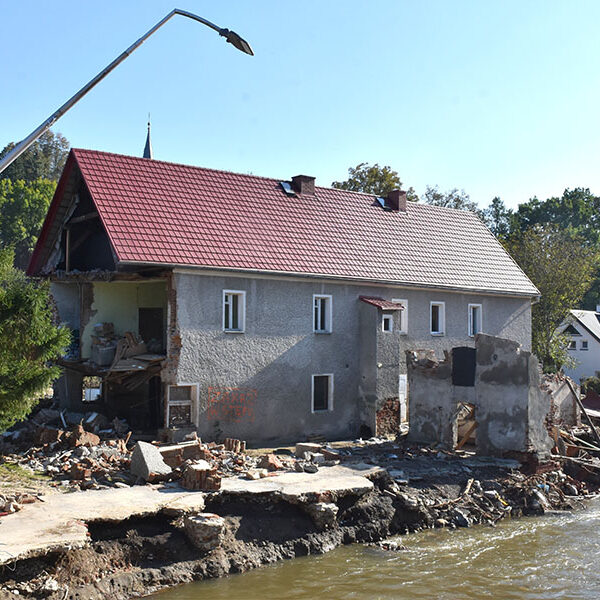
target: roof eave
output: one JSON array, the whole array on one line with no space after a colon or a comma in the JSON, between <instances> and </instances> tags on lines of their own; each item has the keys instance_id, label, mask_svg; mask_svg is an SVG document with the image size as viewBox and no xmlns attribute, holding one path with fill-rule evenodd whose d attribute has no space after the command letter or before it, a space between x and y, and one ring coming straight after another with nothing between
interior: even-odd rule
<instances>
[{"instance_id":1,"label":"roof eave","mask_svg":"<svg viewBox=\"0 0 600 600\"><path fill-rule=\"evenodd\" d=\"M532 298L538 298L540 294L539 290L529 292L513 290L497 290L489 288L480 288L460 286L449 286L437 284L416 283L397 280L345 276L319 273L312 273L289 271L250 269L220 266L195 265L174 263L126 260L120 260L118 265L144 265L157 266L174 269L184 269L214 272L222 271L241 274L283 276L316 279L325 279L339 281L347 281L404 287L409 287L417 289L427 289L446 290L456 292L480 293L487 295Z\"/></svg>"}]
</instances>

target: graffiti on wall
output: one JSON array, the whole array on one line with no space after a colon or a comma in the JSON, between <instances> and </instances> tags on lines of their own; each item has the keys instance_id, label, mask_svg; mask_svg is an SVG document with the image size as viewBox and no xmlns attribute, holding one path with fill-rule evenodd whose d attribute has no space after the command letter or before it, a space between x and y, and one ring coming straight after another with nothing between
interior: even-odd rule
<instances>
[{"instance_id":1,"label":"graffiti on wall","mask_svg":"<svg viewBox=\"0 0 600 600\"><path fill-rule=\"evenodd\" d=\"M254 410L257 397L257 389L222 387L208 387L208 404L206 414L207 420L216 420L228 422L254 421Z\"/></svg>"}]
</instances>

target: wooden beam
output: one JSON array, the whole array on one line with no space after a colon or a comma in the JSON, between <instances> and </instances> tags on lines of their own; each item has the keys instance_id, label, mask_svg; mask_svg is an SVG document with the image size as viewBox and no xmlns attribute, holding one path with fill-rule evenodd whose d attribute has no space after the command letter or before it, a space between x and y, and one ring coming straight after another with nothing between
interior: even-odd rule
<instances>
[{"instance_id":1,"label":"wooden beam","mask_svg":"<svg viewBox=\"0 0 600 600\"><path fill-rule=\"evenodd\" d=\"M474 421L465 433L463 438L458 443L455 448L455 450L459 450L460 449L464 446L470 437L471 435L477 427L477 423L478 422Z\"/></svg>"},{"instance_id":2,"label":"wooden beam","mask_svg":"<svg viewBox=\"0 0 600 600\"><path fill-rule=\"evenodd\" d=\"M79 223L99 217L99 215L97 211L95 211L81 216L72 218L68 221L67 226Z\"/></svg>"},{"instance_id":3,"label":"wooden beam","mask_svg":"<svg viewBox=\"0 0 600 600\"><path fill-rule=\"evenodd\" d=\"M600 436L590 417L587 412L580 399L579 395L573 387L570 380L566 378L566 382L572 393L590 428L595 438L600 446Z\"/></svg>"}]
</instances>

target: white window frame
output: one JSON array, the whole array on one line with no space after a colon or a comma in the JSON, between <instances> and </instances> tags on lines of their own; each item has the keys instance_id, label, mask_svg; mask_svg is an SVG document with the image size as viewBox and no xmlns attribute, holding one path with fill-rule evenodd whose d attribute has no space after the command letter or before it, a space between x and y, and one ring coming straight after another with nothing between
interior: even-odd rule
<instances>
[{"instance_id":1,"label":"white window frame","mask_svg":"<svg viewBox=\"0 0 600 600\"><path fill-rule=\"evenodd\" d=\"M577 344L576 340L569 340L568 342L567 349L570 350L577 350Z\"/></svg>"},{"instance_id":2,"label":"white window frame","mask_svg":"<svg viewBox=\"0 0 600 600\"><path fill-rule=\"evenodd\" d=\"M581 341L580 350L584 351L588 351L589 349L589 344L588 340L583 340Z\"/></svg>"},{"instance_id":3,"label":"white window frame","mask_svg":"<svg viewBox=\"0 0 600 600\"><path fill-rule=\"evenodd\" d=\"M328 334L332 332L332 296L324 294L313 294L312 311L312 324L314 333L324 334ZM321 300L326 299L325 329L317 329L315 326L315 322L321 323L321 302L317 304L317 300Z\"/></svg>"},{"instance_id":4,"label":"white window frame","mask_svg":"<svg viewBox=\"0 0 600 600\"><path fill-rule=\"evenodd\" d=\"M408 332L408 303L406 299L392 299L392 302L402 305L403 309L399 311L399 327L397 328L397 332L405 336Z\"/></svg>"},{"instance_id":5,"label":"white window frame","mask_svg":"<svg viewBox=\"0 0 600 600\"><path fill-rule=\"evenodd\" d=\"M473 308L479 308L478 315L479 315L478 322L477 332L482 332L483 318L482 304L474 303L468 303L468 337L474 337L475 335L473 324Z\"/></svg>"},{"instance_id":6,"label":"white window frame","mask_svg":"<svg viewBox=\"0 0 600 600\"><path fill-rule=\"evenodd\" d=\"M311 402L310 406L312 414L316 414L329 412L333 411L334 391L334 377L333 373L320 373L316 374L311 374ZM314 405L315 377L329 377L328 384L328 408L315 410Z\"/></svg>"},{"instance_id":7,"label":"white window frame","mask_svg":"<svg viewBox=\"0 0 600 600\"><path fill-rule=\"evenodd\" d=\"M394 323L393 314L388 313L384 312L382 316L381 324L382 332L387 333L392 333L394 330ZM385 323L389 321L389 327L387 330L385 327Z\"/></svg>"},{"instance_id":8,"label":"white window frame","mask_svg":"<svg viewBox=\"0 0 600 600\"><path fill-rule=\"evenodd\" d=\"M445 302L441 301L430 301L430 311L429 315L430 327L430 334L434 336L445 336ZM432 324L432 314L433 306L438 306L439 308L438 314L439 330L434 332L431 328Z\"/></svg>"},{"instance_id":9,"label":"white window frame","mask_svg":"<svg viewBox=\"0 0 600 600\"><path fill-rule=\"evenodd\" d=\"M199 388L199 383L182 383L184 382L174 385L167 385L167 392L166 415L165 427L169 427L170 419L170 406L190 406L190 416L192 424L196 426L197 420L196 412L198 404ZM176 388L178 387L190 387L191 388L190 400L181 401L181 400L171 401L170 397L172 388Z\"/></svg>"},{"instance_id":10,"label":"white window frame","mask_svg":"<svg viewBox=\"0 0 600 600\"><path fill-rule=\"evenodd\" d=\"M222 330L226 333L245 333L246 315L246 292L242 290L235 290L225 289L222 293ZM229 310L229 322L232 323L233 309L231 304L227 308L226 300L228 295L236 295L239 297L238 302L238 323L239 327L235 329L230 327L226 329L226 317L225 319L226 310Z\"/></svg>"}]
</instances>

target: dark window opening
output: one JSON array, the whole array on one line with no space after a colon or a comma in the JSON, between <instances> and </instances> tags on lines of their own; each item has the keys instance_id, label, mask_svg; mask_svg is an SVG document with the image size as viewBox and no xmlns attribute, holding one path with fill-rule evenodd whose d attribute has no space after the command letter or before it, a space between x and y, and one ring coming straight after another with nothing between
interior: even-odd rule
<instances>
[{"instance_id":1,"label":"dark window opening","mask_svg":"<svg viewBox=\"0 0 600 600\"><path fill-rule=\"evenodd\" d=\"M431 332L440 332L440 320L439 309L440 309L439 305L431 305Z\"/></svg>"},{"instance_id":2,"label":"dark window opening","mask_svg":"<svg viewBox=\"0 0 600 600\"><path fill-rule=\"evenodd\" d=\"M330 381L330 376L326 375L315 375L313 378L313 411L324 411L329 409Z\"/></svg>"}]
</instances>

